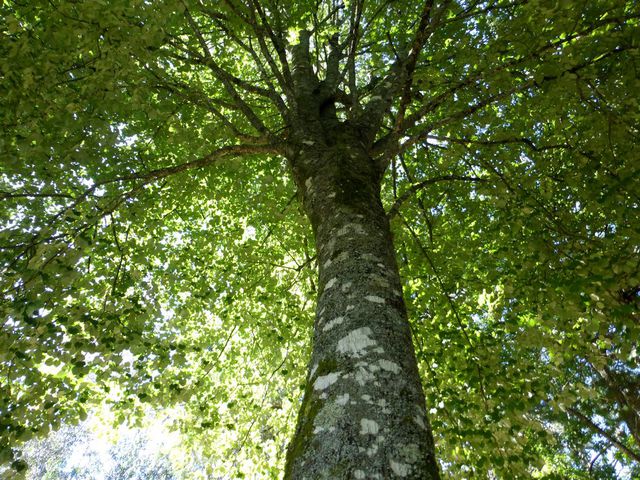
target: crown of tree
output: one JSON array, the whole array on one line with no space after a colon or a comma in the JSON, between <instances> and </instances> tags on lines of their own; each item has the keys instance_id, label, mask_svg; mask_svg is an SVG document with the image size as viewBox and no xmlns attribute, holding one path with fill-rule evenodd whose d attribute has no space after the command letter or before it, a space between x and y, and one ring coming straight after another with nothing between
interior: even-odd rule
<instances>
[{"instance_id":1,"label":"crown of tree","mask_svg":"<svg viewBox=\"0 0 640 480\"><path fill-rule=\"evenodd\" d=\"M108 404L117 421L140 422L148 408L169 408L188 445L206 459L208 478L369 478L615 478L640 474L640 366L639 79L640 9L635 1L459 0L244 1L32 1L5 1L0 8L0 292L0 459L18 475L26 468L19 451L23 442L84 418L98 404Z\"/></svg>"}]
</instances>

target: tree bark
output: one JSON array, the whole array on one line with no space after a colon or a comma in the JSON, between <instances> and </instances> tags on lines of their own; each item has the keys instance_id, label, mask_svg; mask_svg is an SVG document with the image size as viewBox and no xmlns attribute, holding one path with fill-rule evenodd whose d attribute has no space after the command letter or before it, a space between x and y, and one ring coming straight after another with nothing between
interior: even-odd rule
<instances>
[{"instance_id":1,"label":"tree bark","mask_svg":"<svg viewBox=\"0 0 640 480\"><path fill-rule=\"evenodd\" d=\"M294 437L289 446L284 479L383 479L398 478L428 480L439 479L432 435L426 413L425 401L417 366L389 224L380 199L381 170L370 157L356 133L345 132L331 134L331 141L321 135L299 140L299 151L290 154L289 160L314 232L319 266L318 295L312 352L305 391Z\"/></svg>"}]
</instances>

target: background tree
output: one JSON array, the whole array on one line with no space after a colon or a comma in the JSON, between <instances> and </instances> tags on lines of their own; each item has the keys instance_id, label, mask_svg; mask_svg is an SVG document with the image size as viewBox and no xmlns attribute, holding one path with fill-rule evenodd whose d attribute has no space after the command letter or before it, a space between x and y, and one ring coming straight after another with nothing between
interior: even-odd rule
<instances>
[{"instance_id":1,"label":"background tree","mask_svg":"<svg viewBox=\"0 0 640 480\"><path fill-rule=\"evenodd\" d=\"M33 440L26 443L24 449L24 457L29 466L26 478L30 480L93 480L97 478L108 480L144 480L148 479L169 480L193 477L198 470L203 470L201 465L193 464L191 469L177 473L178 469L173 465L167 453L168 448L172 446L167 440L166 433L156 426L152 429L145 430L120 428L114 432L110 432L112 438L105 438L105 431L100 434L95 429L100 426L94 417L87 421L74 426L65 425L42 440Z\"/></svg>"},{"instance_id":2,"label":"background tree","mask_svg":"<svg viewBox=\"0 0 640 480\"><path fill-rule=\"evenodd\" d=\"M306 392L288 466L295 478L295 460L313 449L313 435L345 434L366 442L387 426L379 396L403 381L396 371L413 369L407 331L388 343L384 320L404 325L403 290L443 475L455 477L605 476L632 473L638 462L638 190L638 9L634 2L461 2L294 2L229 0L212 6L205 2L8 2L2 5L1 224L3 315L1 371L1 460L15 463L18 443L84 415L91 402L110 401L123 418L134 419L146 403L183 406L184 417L176 420L194 439L209 438L213 466L235 477L252 470L265 478L279 475L302 385ZM399 452L382 444L384 466L371 466L381 474L427 477L429 440L425 435ZM370 373L385 380L370 394L357 387ZM394 396L393 410L420 399L416 391ZM390 246L386 217L391 220L402 288ZM333 477L373 474L351 464ZM316 293L321 294L314 330L311 309ZM371 274L378 263L392 273L388 278ZM305 372L312 334L315 338L311 369ZM346 409L377 416L350 417ZM390 422L412 423L392 414Z\"/></svg>"}]
</instances>

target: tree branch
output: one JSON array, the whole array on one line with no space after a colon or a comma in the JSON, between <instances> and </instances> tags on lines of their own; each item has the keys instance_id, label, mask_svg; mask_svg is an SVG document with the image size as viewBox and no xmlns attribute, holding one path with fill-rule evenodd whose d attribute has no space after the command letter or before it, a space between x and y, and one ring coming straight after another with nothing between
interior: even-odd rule
<instances>
[{"instance_id":1,"label":"tree branch","mask_svg":"<svg viewBox=\"0 0 640 480\"><path fill-rule=\"evenodd\" d=\"M517 143L524 144L532 150L538 152L562 148L564 149L571 148L571 145L565 143L561 144L555 144L539 146L529 139L524 137L516 137L499 140L487 140L463 138L457 138L445 136L427 135L423 138L434 140L440 142L448 142L466 145L472 144L486 146L493 146Z\"/></svg>"},{"instance_id":2,"label":"tree branch","mask_svg":"<svg viewBox=\"0 0 640 480\"><path fill-rule=\"evenodd\" d=\"M140 179L145 180L155 180L179 173L189 170L207 167L216 161L224 158L235 157L241 155L266 153L281 154L281 149L276 144L264 144L262 145L234 145L222 147L201 158L181 164L173 166L156 169L149 172L143 172L122 176L96 183L91 189L111 183Z\"/></svg>"},{"instance_id":3,"label":"tree branch","mask_svg":"<svg viewBox=\"0 0 640 480\"><path fill-rule=\"evenodd\" d=\"M76 198L72 195L68 194L57 193L21 192L13 191L15 192L0 192L0 199L28 198L61 198L72 199Z\"/></svg>"},{"instance_id":4,"label":"tree branch","mask_svg":"<svg viewBox=\"0 0 640 480\"><path fill-rule=\"evenodd\" d=\"M359 29L363 7L363 0L359 0L353 3L350 19L349 35L346 40L350 42L345 69L348 73L348 85L350 92L351 102L352 106L351 113L357 111L358 101L359 101L358 96L356 76L356 56L357 48L360 38L360 27Z\"/></svg>"},{"instance_id":5,"label":"tree branch","mask_svg":"<svg viewBox=\"0 0 640 480\"><path fill-rule=\"evenodd\" d=\"M523 92L532 88L540 87L545 82L556 80L566 73L574 73L594 64L608 57L633 48L632 46L620 47L592 59L587 60L564 70L558 74L546 76L539 81L534 78L531 78L521 84L504 91L489 96L462 110L455 112L448 116L423 125L421 126L420 131L412 134L407 141L402 144L399 149L399 153L405 151L407 148L416 143L427 134L435 129L460 119L468 117L501 99L507 98L516 93ZM393 136L390 133L378 142L374 149L374 153L379 153L393 143ZM402 131L406 134L406 128Z\"/></svg>"},{"instance_id":6,"label":"tree branch","mask_svg":"<svg viewBox=\"0 0 640 480\"><path fill-rule=\"evenodd\" d=\"M288 110L285 104L276 92L276 88L271 81L261 58L251 44L251 38L248 39L248 43L244 41L233 31L227 27L225 20L221 19L219 15L215 15L207 10L209 9L204 9L203 13L209 16L219 29L225 33L225 35L251 56L262 75L262 79L267 85L267 90L273 92L273 99L279 111L283 117L288 117ZM271 71L272 74L284 92L287 89L283 86L284 81L279 71Z\"/></svg>"},{"instance_id":7,"label":"tree branch","mask_svg":"<svg viewBox=\"0 0 640 480\"><path fill-rule=\"evenodd\" d=\"M251 20L246 22L254 29L263 53L269 64L274 75L279 81L287 97L291 102L294 99L292 77L287 58L286 45L281 37L282 32L275 33L268 21L264 11L259 3L255 0L249 0L254 8L250 10ZM282 71L279 70L264 39L265 35L270 39L275 50L281 65ZM260 17L261 23L259 23L255 13ZM227 0L225 3L229 5L232 3Z\"/></svg>"},{"instance_id":8,"label":"tree branch","mask_svg":"<svg viewBox=\"0 0 640 480\"><path fill-rule=\"evenodd\" d=\"M483 178L462 176L456 175L444 175L424 180L411 186L401 195L396 200L387 213L387 217L390 219L397 215L401 206L413 195L420 190L430 185L444 181L457 181L480 182L487 182L489 179Z\"/></svg>"},{"instance_id":9,"label":"tree branch","mask_svg":"<svg viewBox=\"0 0 640 480\"><path fill-rule=\"evenodd\" d=\"M409 54L404 63L404 84L402 87L401 100L396 119L396 123L394 130L398 133L403 124L406 110L411 101L411 89L413 82L413 77L418 59L421 51L429 38L439 23L443 13L448 8L449 0L444 1L441 7L437 10L436 14L432 17L433 5L433 0L427 0L424 5L420 18L420 22L415 34Z\"/></svg>"},{"instance_id":10,"label":"tree branch","mask_svg":"<svg viewBox=\"0 0 640 480\"><path fill-rule=\"evenodd\" d=\"M640 453L633 450L628 447L619 440L611 433L598 425L588 417L574 408L570 407L566 410L577 418L590 429L606 438L610 442L618 448L618 449L637 462L640 462Z\"/></svg>"},{"instance_id":11,"label":"tree branch","mask_svg":"<svg viewBox=\"0 0 640 480\"><path fill-rule=\"evenodd\" d=\"M393 130L377 141L373 151L378 152L389 149L393 155L396 141L410 129L414 127L428 114L434 112L447 101L463 90L474 85L478 81L522 65L531 60L536 60L540 63L540 55L550 52L555 52L560 48L578 40L588 38L590 34L601 28L620 23L618 18L608 17L560 38L549 42L532 51L525 55L509 59L490 68L481 68L471 73L450 88L425 102L413 113L405 118L398 131ZM530 77L521 83L506 90L490 96L463 110L433 123L422 129L423 133L429 130L471 114L491 104L496 101L514 93L524 91L533 87L539 87L542 83L559 78L563 73L574 73L588 66L596 63L614 54L634 48L628 45L610 51L566 69L557 75L545 76L539 81L534 78ZM640 15L634 14L626 16L626 20L640 17ZM416 142L412 142L405 145L401 150Z\"/></svg>"}]
</instances>

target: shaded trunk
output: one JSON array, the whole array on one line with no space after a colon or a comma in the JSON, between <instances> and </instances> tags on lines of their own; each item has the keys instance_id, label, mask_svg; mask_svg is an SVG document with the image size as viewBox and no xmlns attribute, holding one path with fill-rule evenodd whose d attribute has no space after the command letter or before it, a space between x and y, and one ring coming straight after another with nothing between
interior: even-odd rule
<instances>
[{"instance_id":1,"label":"shaded trunk","mask_svg":"<svg viewBox=\"0 0 640 480\"><path fill-rule=\"evenodd\" d=\"M331 143L316 138L302 140L300 150L289 159L314 231L319 267L318 298L314 330L313 351L309 366L307 385L299 415L296 431L287 454L285 479L379 479L398 478L427 480L439 478L431 432L426 413L425 402L417 367L389 225L380 198L380 181L382 174L356 136L341 132Z\"/></svg>"}]
</instances>

